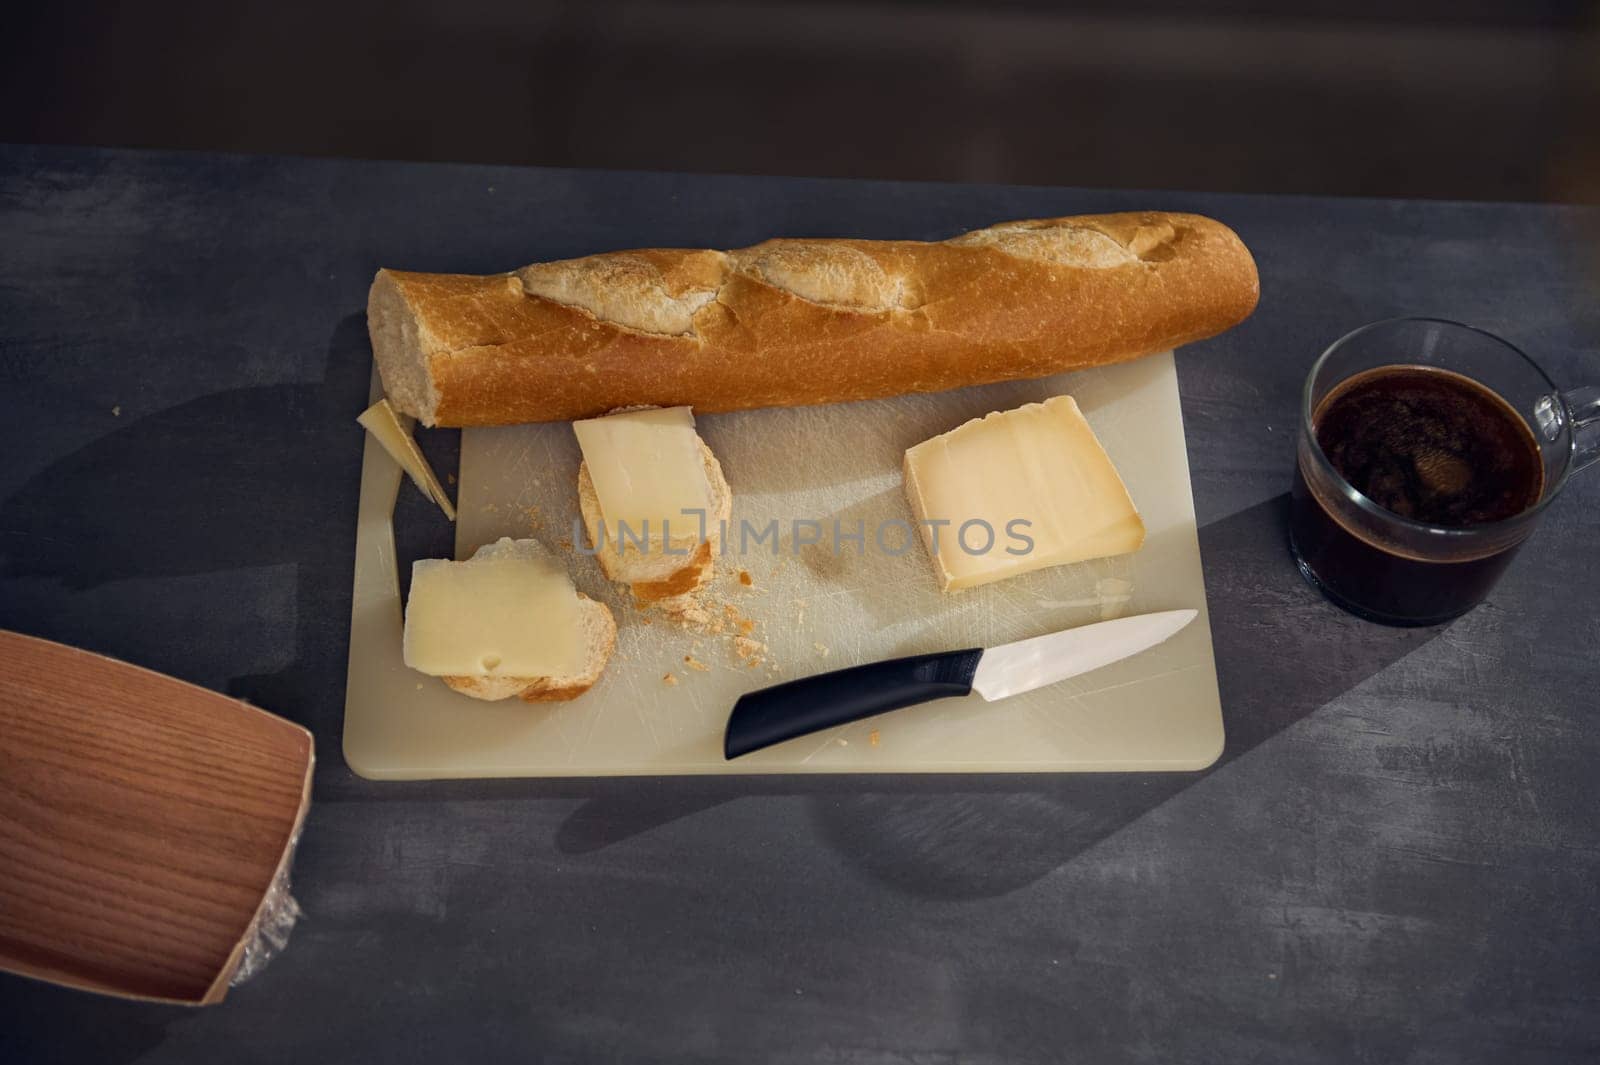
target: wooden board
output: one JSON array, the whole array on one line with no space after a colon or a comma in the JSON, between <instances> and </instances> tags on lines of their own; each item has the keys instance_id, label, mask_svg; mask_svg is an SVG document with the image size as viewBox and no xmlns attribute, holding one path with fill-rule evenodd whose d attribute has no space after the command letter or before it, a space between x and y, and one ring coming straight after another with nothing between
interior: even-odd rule
<instances>
[{"instance_id":1,"label":"wooden board","mask_svg":"<svg viewBox=\"0 0 1600 1065\"><path fill-rule=\"evenodd\" d=\"M1220 755L1223 733L1175 372L1170 353L1127 364L1053 378L864 403L700 416L700 432L720 459L735 494L735 517L758 529L779 522L778 552L761 547L721 561L712 601L754 624L761 651L742 656L732 643L739 621L729 616L721 634L693 634L637 611L601 575L594 559L573 550L578 450L568 423L467 430L462 435L457 557L502 535L537 537L570 557L579 590L610 603L621 627L617 652L596 688L570 704L477 703L405 668L400 658L401 610L396 560L391 520L401 472L374 441L365 445L344 747L351 769L372 778L728 773L1113 771L1200 769ZM1074 395L1122 473L1148 526L1148 544L1134 555L1054 569L951 595L938 593L922 546L892 550L794 546L793 520L806 518L847 530L910 517L901 487L900 465L906 447L982 414L1063 393ZM1201 611L1198 620L1159 649L1059 685L990 705L976 696L930 704L771 748L730 764L721 757L722 726L738 693L785 679L898 654L998 643L1123 614L1187 607Z\"/></svg>"},{"instance_id":2,"label":"wooden board","mask_svg":"<svg viewBox=\"0 0 1600 1065\"><path fill-rule=\"evenodd\" d=\"M0 968L88 990L192 1005L222 1000L267 892L285 863L307 806L313 759L312 737L305 729L255 707L148 670L16 633L0 632Z\"/></svg>"}]
</instances>

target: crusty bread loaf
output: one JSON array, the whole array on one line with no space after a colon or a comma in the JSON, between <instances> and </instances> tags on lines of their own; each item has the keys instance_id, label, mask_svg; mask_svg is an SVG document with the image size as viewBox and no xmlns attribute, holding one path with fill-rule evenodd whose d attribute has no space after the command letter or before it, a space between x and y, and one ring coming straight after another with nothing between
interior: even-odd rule
<instances>
[{"instance_id":1,"label":"crusty bread loaf","mask_svg":"<svg viewBox=\"0 0 1600 1065\"><path fill-rule=\"evenodd\" d=\"M379 271L369 294L368 318L375 356L390 402L428 425L465 426L584 418L632 405L688 405L701 412L848 401L1030 377L1126 360L1214 335L1248 317L1259 297L1255 265L1246 247L1227 226L1197 215L1145 212L1002 223L940 242L778 239L735 251L653 249L602 254L487 277Z\"/></svg>"},{"instance_id":2,"label":"crusty bread loaf","mask_svg":"<svg viewBox=\"0 0 1600 1065\"><path fill-rule=\"evenodd\" d=\"M706 540L700 541L698 522L686 523L684 532L674 532L671 544L674 551L689 551L688 556L657 551L641 552L629 543L620 551L613 537L595 553L602 572L613 581L629 584L636 603L643 605L657 604L670 613L711 578L719 549L722 525L731 519L732 494L717 458L701 440L700 451L711 491L712 507L706 518ZM598 544L604 514L586 463L580 463L578 474L578 494L580 510L591 550Z\"/></svg>"}]
</instances>

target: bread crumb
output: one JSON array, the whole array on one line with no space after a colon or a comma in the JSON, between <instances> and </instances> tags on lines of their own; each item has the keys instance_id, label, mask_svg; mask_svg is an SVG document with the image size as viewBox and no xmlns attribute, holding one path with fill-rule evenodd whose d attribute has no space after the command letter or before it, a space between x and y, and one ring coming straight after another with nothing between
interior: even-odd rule
<instances>
[{"instance_id":1,"label":"bread crumb","mask_svg":"<svg viewBox=\"0 0 1600 1065\"><path fill-rule=\"evenodd\" d=\"M111 414L115 417L120 417L121 409L120 405L114 405L111 409Z\"/></svg>"},{"instance_id":2,"label":"bread crumb","mask_svg":"<svg viewBox=\"0 0 1600 1065\"><path fill-rule=\"evenodd\" d=\"M762 664L764 653L767 647L762 643L747 636L738 636L733 639L734 650L738 655L749 667L754 668Z\"/></svg>"},{"instance_id":3,"label":"bread crumb","mask_svg":"<svg viewBox=\"0 0 1600 1065\"><path fill-rule=\"evenodd\" d=\"M524 518L531 530L537 530L540 525L540 509L536 506L528 506L524 508Z\"/></svg>"},{"instance_id":4,"label":"bread crumb","mask_svg":"<svg viewBox=\"0 0 1600 1065\"><path fill-rule=\"evenodd\" d=\"M457 482L456 474L447 472L447 483L454 486Z\"/></svg>"},{"instance_id":5,"label":"bread crumb","mask_svg":"<svg viewBox=\"0 0 1600 1065\"><path fill-rule=\"evenodd\" d=\"M872 747L876 747L879 745L880 737L880 733L878 729L873 729L869 735L869 742Z\"/></svg>"},{"instance_id":6,"label":"bread crumb","mask_svg":"<svg viewBox=\"0 0 1600 1065\"><path fill-rule=\"evenodd\" d=\"M642 625L648 626L653 625L653 619L647 616L641 616L639 620Z\"/></svg>"},{"instance_id":7,"label":"bread crumb","mask_svg":"<svg viewBox=\"0 0 1600 1065\"><path fill-rule=\"evenodd\" d=\"M668 686L675 686L680 682L675 674L668 672L662 678L664 684Z\"/></svg>"},{"instance_id":8,"label":"bread crumb","mask_svg":"<svg viewBox=\"0 0 1600 1065\"><path fill-rule=\"evenodd\" d=\"M849 741L843 737L837 738L837 744L842 747L849 745Z\"/></svg>"},{"instance_id":9,"label":"bread crumb","mask_svg":"<svg viewBox=\"0 0 1600 1065\"><path fill-rule=\"evenodd\" d=\"M741 569L738 574L738 579L741 585L748 587L752 587L754 582L749 572Z\"/></svg>"},{"instance_id":10,"label":"bread crumb","mask_svg":"<svg viewBox=\"0 0 1600 1065\"><path fill-rule=\"evenodd\" d=\"M569 537L562 537L558 542L563 549L569 551L573 550L574 545L572 539Z\"/></svg>"},{"instance_id":11,"label":"bread crumb","mask_svg":"<svg viewBox=\"0 0 1600 1065\"><path fill-rule=\"evenodd\" d=\"M752 619L745 618L738 621L738 629L741 635L749 635L754 631L756 623Z\"/></svg>"},{"instance_id":12,"label":"bread crumb","mask_svg":"<svg viewBox=\"0 0 1600 1065\"><path fill-rule=\"evenodd\" d=\"M814 651L821 657L827 657L830 653L830 649L825 645L817 642L813 644Z\"/></svg>"},{"instance_id":13,"label":"bread crumb","mask_svg":"<svg viewBox=\"0 0 1600 1065\"><path fill-rule=\"evenodd\" d=\"M651 610L656 611L683 627L693 629L702 628L711 622L712 616L700 598L702 590L697 589L683 594L667 598L648 604L634 603L642 610Z\"/></svg>"},{"instance_id":14,"label":"bread crumb","mask_svg":"<svg viewBox=\"0 0 1600 1065\"><path fill-rule=\"evenodd\" d=\"M691 655L684 655L684 662L688 668L701 672L705 672L709 671L710 667L704 663L696 659Z\"/></svg>"}]
</instances>

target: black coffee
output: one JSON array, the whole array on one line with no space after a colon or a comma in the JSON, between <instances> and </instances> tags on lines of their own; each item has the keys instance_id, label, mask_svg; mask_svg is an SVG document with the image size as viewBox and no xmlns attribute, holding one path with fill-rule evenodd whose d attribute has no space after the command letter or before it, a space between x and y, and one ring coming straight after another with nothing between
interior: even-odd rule
<instances>
[{"instance_id":1,"label":"black coffee","mask_svg":"<svg viewBox=\"0 0 1600 1065\"><path fill-rule=\"evenodd\" d=\"M1493 392L1458 374L1423 367L1397 366L1368 371L1345 382L1323 400L1312 419L1318 443L1340 476L1382 508L1417 522L1448 527L1466 527L1510 518L1538 502L1543 488L1543 466L1538 445L1524 421Z\"/></svg>"},{"instance_id":2,"label":"black coffee","mask_svg":"<svg viewBox=\"0 0 1600 1065\"><path fill-rule=\"evenodd\" d=\"M1314 411L1313 426L1318 443L1340 476L1382 508L1412 520L1438 526L1464 527L1511 518L1538 502L1543 490L1543 464L1537 443L1520 416L1489 390L1455 373L1416 366L1391 366L1357 375L1330 393ZM1491 553L1449 558L1420 558L1369 533L1360 535L1336 518L1317 497L1297 465L1291 512L1291 535L1304 572L1332 599L1362 615L1391 624L1432 624L1468 611L1489 592L1516 552L1516 545Z\"/></svg>"}]
</instances>

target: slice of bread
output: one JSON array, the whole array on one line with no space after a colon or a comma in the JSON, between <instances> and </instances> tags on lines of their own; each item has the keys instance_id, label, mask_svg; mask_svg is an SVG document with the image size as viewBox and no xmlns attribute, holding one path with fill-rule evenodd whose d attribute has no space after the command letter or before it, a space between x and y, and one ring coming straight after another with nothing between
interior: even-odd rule
<instances>
[{"instance_id":1,"label":"slice of bread","mask_svg":"<svg viewBox=\"0 0 1600 1065\"><path fill-rule=\"evenodd\" d=\"M686 518L682 532L674 525L671 546L676 553L668 554L655 542L649 552L639 550L631 541L619 546L609 535L595 555L603 573L613 581L629 584L635 601L642 605L659 605L668 610L704 585L714 573L714 561L720 549L722 527L731 517L732 493L717 459L701 439L699 447L712 495L712 511L705 520L705 541L700 539L697 519ZM578 470L579 504L591 551L600 543L600 530L604 517L586 462Z\"/></svg>"},{"instance_id":2,"label":"slice of bread","mask_svg":"<svg viewBox=\"0 0 1600 1065\"><path fill-rule=\"evenodd\" d=\"M537 677L484 676L445 676L441 678L451 689L473 698L492 701L518 697L527 702L567 701L582 695L597 682L616 645L617 627L609 607L576 592L579 601L580 645L585 649L582 667L572 675ZM550 558L551 553L535 540L504 540L480 547L472 558L515 557Z\"/></svg>"}]
</instances>

